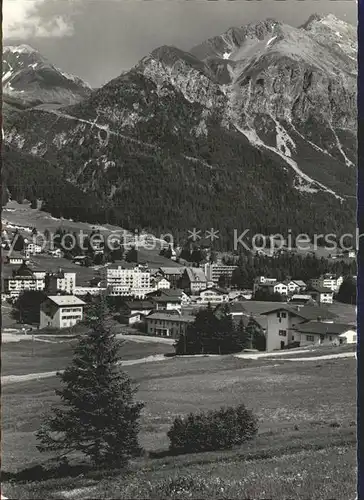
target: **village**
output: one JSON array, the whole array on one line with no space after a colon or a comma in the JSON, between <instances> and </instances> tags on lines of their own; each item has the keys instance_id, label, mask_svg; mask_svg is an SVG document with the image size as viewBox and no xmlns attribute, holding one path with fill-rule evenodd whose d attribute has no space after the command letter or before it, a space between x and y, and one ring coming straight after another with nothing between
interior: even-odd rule
<instances>
[{"instance_id":1,"label":"village","mask_svg":"<svg viewBox=\"0 0 364 500\"><path fill-rule=\"evenodd\" d=\"M327 273L305 281L294 276L283 281L267 276L255 276L252 288L239 288L232 279L239 266L225 263L221 257L194 265L178 258L176 251L168 247L159 252L164 265L140 260L134 246L121 259L110 262L103 261L104 247L97 239L93 241L93 261L100 257L100 265L85 265L87 255L74 255L66 259L60 247L47 249L36 243L36 238L22 238L21 250L6 250L10 243L4 244L2 298L3 312L7 309L14 318L14 309L18 308L17 324L13 325L13 331L47 333L76 332L78 324L84 324L90 305L98 296L105 296L112 307L117 331L122 333L179 339L195 321L197 312L210 306L217 313L226 307L236 325L239 321L246 327L253 324L264 341L259 343L259 350L272 351L314 345L328 345L355 344L357 339L354 304L343 304L336 299L345 280L355 281L356 276L346 277ZM21 314L26 305L20 305L21 299L30 301L33 315ZM16 229L12 235L13 241L20 236ZM32 295L38 297L35 302L30 299ZM249 348L257 347L251 341Z\"/></svg>"}]
</instances>

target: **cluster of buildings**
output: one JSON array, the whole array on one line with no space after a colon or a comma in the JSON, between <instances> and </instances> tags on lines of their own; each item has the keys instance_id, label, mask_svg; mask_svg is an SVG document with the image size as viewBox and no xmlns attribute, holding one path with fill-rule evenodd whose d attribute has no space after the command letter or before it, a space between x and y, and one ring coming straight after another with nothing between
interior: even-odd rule
<instances>
[{"instance_id":1,"label":"cluster of buildings","mask_svg":"<svg viewBox=\"0 0 364 500\"><path fill-rule=\"evenodd\" d=\"M152 270L146 265L141 264L137 265L132 263L123 263L116 265L111 265L106 268L106 284L109 294L113 296L132 296L137 299L144 299L150 292L161 289L180 288L186 293L197 296L200 292L216 286L219 282L222 275L227 282L231 281L232 274L236 266L228 266L220 263L216 264L205 264L205 266L196 268L184 266L178 267L162 267Z\"/></svg>"},{"instance_id":2,"label":"cluster of buildings","mask_svg":"<svg viewBox=\"0 0 364 500\"><path fill-rule=\"evenodd\" d=\"M290 301L298 303L300 302L307 303L314 301L318 304L332 304L333 300L334 294L338 292L343 280L342 276L338 277L332 274L325 274L317 278L312 279L307 283L300 280L291 280L279 281L274 278L269 278L262 276L256 278L253 288L254 293L258 290L265 290L272 294L275 293L280 295Z\"/></svg>"},{"instance_id":3,"label":"cluster of buildings","mask_svg":"<svg viewBox=\"0 0 364 500\"><path fill-rule=\"evenodd\" d=\"M77 284L77 273L59 269L54 272L36 271L31 269L25 256L13 255L7 259L9 264L21 265L3 280L3 294L6 298L15 299L25 290L45 291L46 297L40 308L40 328L68 328L83 320L85 303L82 298L87 295L105 295L125 298L120 315L122 323L136 326L142 324L144 331L149 335L178 338L194 320L196 312L209 304L217 310L227 303L235 321L249 322L253 320L265 335L267 352L293 345L301 346L318 343L339 344L345 342L356 342L356 326L335 322L335 316L322 305L333 303L333 294L337 293L343 281L342 277L325 274L306 283L301 280L289 280L283 281L263 276L257 277L252 290L233 290L220 287L221 280L229 284L236 266L228 266L221 263L209 264L197 268L184 266L164 267L152 270L148 265L123 262L105 266L101 278L89 286ZM262 289L282 296L280 303L252 300L253 294Z\"/></svg>"},{"instance_id":4,"label":"cluster of buildings","mask_svg":"<svg viewBox=\"0 0 364 500\"><path fill-rule=\"evenodd\" d=\"M316 305L299 305L286 302L238 301L229 305L234 322L242 320L246 324L253 320L265 335L266 341L266 351L269 352L287 348L287 346L302 347L309 345L339 345L345 343L357 343L357 329L355 324L337 322L337 316L326 308Z\"/></svg>"},{"instance_id":5,"label":"cluster of buildings","mask_svg":"<svg viewBox=\"0 0 364 500\"><path fill-rule=\"evenodd\" d=\"M17 270L13 270L12 276L3 279L3 290L2 294L5 298L12 299L17 299L23 291L44 291L50 294L55 294L61 292L65 294L76 295L98 295L107 290L106 287L96 286L76 286L76 272L65 272L60 268L57 272L33 271L24 261Z\"/></svg>"}]
</instances>

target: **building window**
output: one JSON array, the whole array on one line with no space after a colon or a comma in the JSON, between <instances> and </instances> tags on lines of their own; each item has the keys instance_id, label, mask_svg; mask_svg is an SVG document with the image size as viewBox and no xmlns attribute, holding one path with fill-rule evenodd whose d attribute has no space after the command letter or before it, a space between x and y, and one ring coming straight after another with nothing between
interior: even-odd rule
<instances>
[{"instance_id":1,"label":"building window","mask_svg":"<svg viewBox=\"0 0 364 500\"><path fill-rule=\"evenodd\" d=\"M287 335L287 331L285 330L279 330L279 336L286 337Z\"/></svg>"},{"instance_id":2,"label":"building window","mask_svg":"<svg viewBox=\"0 0 364 500\"><path fill-rule=\"evenodd\" d=\"M306 340L312 342L315 340L315 339L314 335L306 335Z\"/></svg>"},{"instance_id":3,"label":"building window","mask_svg":"<svg viewBox=\"0 0 364 500\"><path fill-rule=\"evenodd\" d=\"M286 318L287 317L286 312L282 312L281 315L282 318Z\"/></svg>"}]
</instances>

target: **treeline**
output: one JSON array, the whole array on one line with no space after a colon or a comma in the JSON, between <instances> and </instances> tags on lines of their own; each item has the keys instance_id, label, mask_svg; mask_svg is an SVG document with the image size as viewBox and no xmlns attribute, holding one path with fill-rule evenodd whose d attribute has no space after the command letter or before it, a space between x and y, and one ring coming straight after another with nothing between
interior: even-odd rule
<instances>
[{"instance_id":1,"label":"treeline","mask_svg":"<svg viewBox=\"0 0 364 500\"><path fill-rule=\"evenodd\" d=\"M81 188L69 182L63 178L62 173L56 166L44 159L20 152L6 145L3 149L2 166L2 207L9 201L9 192L11 198L21 203L26 199L31 202L32 209L37 207L37 199L42 201L42 210L50 213L55 217L71 218L76 221L95 222L106 222L108 218L108 210L103 208L95 195L83 192Z\"/></svg>"},{"instance_id":2,"label":"treeline","mask_svg":"<svg viewBox=\"0 0 364 500\"><path fill-rule=\"evenodd\" d=\"M175 345L176 354L180 355L211 354L225 354L239 352L246 348L252 348L260 350L265 350L265 336L261 329L252 318L246 326L242 320L237 323L234 322L228 305L223 306L222 308L214 311L210 304L206 308L198 311L195 321L187 327L185 334L181 334Z\"/></svg>"}]
</instances>

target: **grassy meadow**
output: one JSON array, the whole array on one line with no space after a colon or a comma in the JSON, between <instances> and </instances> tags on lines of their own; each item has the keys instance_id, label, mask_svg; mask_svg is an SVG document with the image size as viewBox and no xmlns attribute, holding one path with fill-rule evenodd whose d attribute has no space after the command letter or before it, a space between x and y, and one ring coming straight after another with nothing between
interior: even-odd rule
<instances>
[{"instance_id":1,"label":"grassy meadow","mask_svg":"<svg viewBox=\"0 0 364 500\"><path fill-rule=\"evenodd\" d=\"M318 361L292 361L270 358L257 360L239 359L233 356L168 358L164 361L123 367L138 387L137 398L145 402L141 423L140 441L146 452L144 456L132 461L127 471L105 472L98 475L86 472L83 476L21 482L10 474L46 462L50 457L37 452L34 432L39 428L42 413L58 401L53 392L60 384L56 377L3 384L3 448L2 453L3 493L10 498L101 498L105 499L120 498L192 498L196 499L219 498L330 499L344 500L356 497L356 358L326 359ZM258 416L260 425L258 437L239 448L227 451L174 456L168 455L168 439L166 434L175 416L242 402ZM3 376L62 369L70 359L71 343L53 344L38 342L36 354L29 358L29 341L4 344L3 361ZM174 351L172 346L158 343L134 343L128 340L122 348L125 360Z\"/></svg>"}]
</instances>

